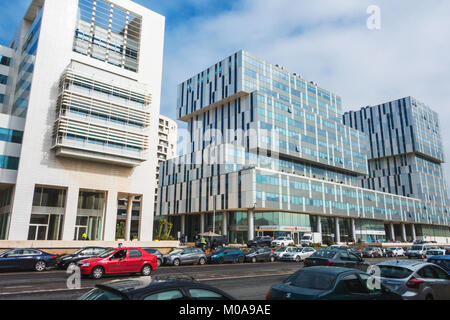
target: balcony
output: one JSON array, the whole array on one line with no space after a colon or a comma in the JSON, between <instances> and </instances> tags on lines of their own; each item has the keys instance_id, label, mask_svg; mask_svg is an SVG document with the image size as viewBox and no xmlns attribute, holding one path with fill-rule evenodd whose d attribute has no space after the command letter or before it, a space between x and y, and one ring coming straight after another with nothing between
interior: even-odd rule
<instances>
[{"instance_id":1,"label":"balcony","mask_svg":"<svg viewBox=\"0 0 450 320\"><path fill-rule=\"evenodd\" d=\"M91 143L84 141L78 141L66 138L59 138L55 140L52 150L53 148L56 152L56 156L61 157L79 159L111 164L132 168L140 165L147 160L145 152L141 152L104 146Z\"/></svg>"}]
</instances>

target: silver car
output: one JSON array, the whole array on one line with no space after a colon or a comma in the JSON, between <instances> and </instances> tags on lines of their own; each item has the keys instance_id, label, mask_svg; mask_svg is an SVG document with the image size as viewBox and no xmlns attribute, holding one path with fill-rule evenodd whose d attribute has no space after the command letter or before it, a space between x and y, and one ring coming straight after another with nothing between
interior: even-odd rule
<instances>
[{"instance_id":1,"label":"silver car","mask_svg":"<svg viewBox=\"0 0 450 320\"><path fill-rule=\"evenodd\" d=\"M401 260L397 261L387 261L377 264L381 272L380 282L395 293L401 295L404 300L450 300L450 277L444 269L434 264L424 262L407 260Z\"/></svg>"},{"instance_id":2,"label":"silver car","mask_svg":"<svg viewBox=\"0 0 450 320\"><path fill-rule=\"evenodd\" d=\"M181 249L177 249L173 251L167 255L164 255L164 259L163 264L168 265L178 266L182 264L198 264L203 265L206 263L207 259L206 255L201 249L197 248L183 248Z\"/></svg>"}]
</instances>

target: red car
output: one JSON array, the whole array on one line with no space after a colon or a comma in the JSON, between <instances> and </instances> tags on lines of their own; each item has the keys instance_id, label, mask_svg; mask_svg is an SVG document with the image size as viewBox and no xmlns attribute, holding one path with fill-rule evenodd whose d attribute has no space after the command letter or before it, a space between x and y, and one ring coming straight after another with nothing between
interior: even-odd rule
<instances>
[{"instance_id":1,"label":"red car","mask_svg":"<svg viewBox=\"0 0 450 320\"><path fill-rule=\"evenodd\" d=\"M100 279L106 274L140 273L144 276L148 276L157 269L157 257L148 253L144 250L140 248L117 248L115 249L108 249L97 257L90 258L85 260L79 261L77 265L80 267L81 274L90 276L94 279Z\"/></svg>"}]
</instances>

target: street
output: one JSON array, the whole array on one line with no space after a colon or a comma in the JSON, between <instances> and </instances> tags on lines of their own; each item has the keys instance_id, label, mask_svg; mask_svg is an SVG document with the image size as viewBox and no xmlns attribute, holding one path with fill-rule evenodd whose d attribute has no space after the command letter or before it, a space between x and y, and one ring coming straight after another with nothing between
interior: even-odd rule
<instances>
[{"instance_id":1,"label":"street","mask_svg":"<svg viewBox=\"0 0 450 320\"><path fill-rule=\"evenodd\" d=\"M223 290L239 300L264 300L267 292L272 285L282 281L290 275L303 267L302 263L276 262L272 263L209 265L200 266L160 267L152 276L190 277ZM140 277L131 275L113 276L106 277L101 280L94 280L87 278L81 278L81 290L67 290L67 279L71 276L63 270L50 270L42 273L28 272L0 273L0 300L76 300L98 284L105 283L115 280L123 280ZM379 258L366 260L372 264L387 260Z\"/></svg>"}]
</instances>

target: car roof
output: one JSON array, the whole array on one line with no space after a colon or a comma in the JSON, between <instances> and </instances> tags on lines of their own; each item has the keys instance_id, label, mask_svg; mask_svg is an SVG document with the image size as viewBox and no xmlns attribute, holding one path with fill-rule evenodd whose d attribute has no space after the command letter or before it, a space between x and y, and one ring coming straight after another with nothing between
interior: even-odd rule
<instances>
[{"instance_id":1,"label":"car roof","mask_svg":"<svg viewBox=\"0 0 450 320\"><path fill-rule=\"evenodd\" d=\"M315 267L304 268L299 271L318 272L329 274L332 275L338 275L343 273L352 272L360 273L364 273L363 271L355 269L349 268L338 267L320 266L313 266Z\"/></svg>"},{"instance_id":2,"label":"car roof","mask_svg":"<svg viewBox=\"0 0 450 320\"><path fill-rule=\"evenodd\" d=\"M149 279L143 280L139 279L127 280L118 280L103 284L96 285L96 288L114 292L123 296L127 296L131 294L138 294L149 290L153 291L157 291L161 289L169 289L173 288L180 289L183 287L188 286L192 288L208 288L220 292L229 297L233 298L219 289L217 289L206 284L201 283L193 279L185 279L177 277L150 277Z\"/></svg>"},{"instance_id":3,"label":"car roof","mask_svg":"<svg viewBox=\"0 0 450 320\"><path fill-rule=\"evenodd\" d=\"M416 270L424 266L429 265L431 264L426 262L421 261L409 260L388 260L390 261L385 261L377 264L377 266L396 266L410 269L411 270Z\"/></svg>"},{"instance_id":4,"label":"car roof","mask_svg":"<svg viewBox=\"0 0 450 320\"><path fill-rule=\"evenodd\" d=\"M450 260L450 255L444 255L442 256L433 256L428 259L439 260Z\"/></svg>"}]
</instances>

